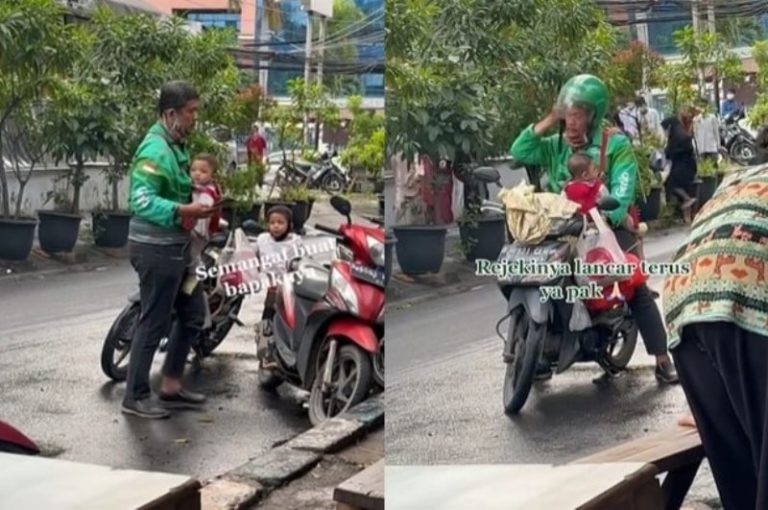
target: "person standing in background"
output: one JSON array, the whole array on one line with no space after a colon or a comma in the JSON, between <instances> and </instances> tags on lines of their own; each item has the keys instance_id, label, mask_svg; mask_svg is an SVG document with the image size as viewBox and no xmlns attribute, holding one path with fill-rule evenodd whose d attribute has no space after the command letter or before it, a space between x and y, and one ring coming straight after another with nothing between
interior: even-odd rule
<instances>
[{"instance_id":1,"label":"person standing in background","mask_svg":"<svg viewBox=\"0 0 768 510\"><path fill-rule=\"evenodd\" d=\"M712 160L717 167L720 142L719 122L717 118L709 109L708 101L702 97L698 104L698 113L694 120L694 137L696 144L696 149L700 158L704 160Z\"/></svg>"},{"instance_id":2,"label":"person standing in background","mask_svg":"<svg viewBox=\"0 0 768 510\"><path fill-rule=\"evenodd\" d=\"M731 88L727 92L726 96L726 100L722 103L721 108L721 114L723 118L730 114L740 109L741 107L736 101L735 96L736 90Z\"/></svg>"},{"instance_id":3,"label":"person standing in background","mask_svg":"<svg viewBox=\"0 0 768 510\"><path fill-rule=\"evenodd\" d=\"M643 97L639 97L634 101L637 108L640 125L640 129L643 134L651 134L661 141L663 141L665 137L665 132L661 125L661 118L659 113L656 109L647 106L645 99Z\"/></svg>"},{"instance_id":4,"label":"person standing in background","mask_svg":"<svg viewBox=\"0 0 768 510\"><path fill-rule=\"evenodd\" d=\"M639 138L640 130L639 112L634 103L629 102L620 110L619 115L623 131L633 142Z\"/></svg>"},{"instance_id":5,"label":"person standing in background","mask_svg":"<svg viewBox=\"0 0 768 510\"><path fill-rule=\"evenodd\" d=\"M264 164L267 146L267 141L261 133L257 124L254 124L252 132L246 142L246 144L248 155L248 162L249 166L255 163ZM263 185L263 182L259 184Z\"/></svg>"}]
</instances>

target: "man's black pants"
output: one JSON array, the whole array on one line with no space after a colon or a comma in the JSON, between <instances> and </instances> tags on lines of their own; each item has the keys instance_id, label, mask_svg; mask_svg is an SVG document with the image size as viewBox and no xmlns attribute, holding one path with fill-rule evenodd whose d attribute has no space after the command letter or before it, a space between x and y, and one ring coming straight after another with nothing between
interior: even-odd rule
<instances>
[{"instance_id":1,"label":"man's black pants","mask_svg":"<svg viewBox=\"0 0 768 510\"><path fill-rule=\"evenodd\" d=\"M667 336L660 312L647 285L644 285L636 290L634 298L628 304L636 321L648 354L653 355L659 355L667 353ZM618 242L623 250L637 254L637 248L629 249L638 242L637 237L631 232L623 228L614 230Z\"/></svg>"},{"instance_id":2,"label":"man's black pants","mask_svg":"<svg viewBox=\"0 0 768 510\"><path fill-rule=\"evenodd\" d=\"M205 302L201 285L197 285L193 293L189 296L180 291L190 263L189 248L185 245L162 246L130 242L129 247L131 264L139 275L140 283L141 315L133 338L130 356L125 401L140 400L150 396L149 376L154 355L161 339L171 333L163 369L163 375L177 379L181 378L192 343L204 326L205 314ZM172 314L175 308L179 325L169 333Z\"/></svg>"},{"instance_id":3,"label":"man's black pants","mask_svg":"<svg viewBox=\"0 0 768 510\"><path fill-rule=\"evenodd\" d=\"M696 422L706 455L709 461L724 509L729 510L765 510L768 506L768 446L765 441L765 434L768 429L767 401L768 397L768 337L753 333L726 322L692 324L683 328L681 345L672 350L681 383Z\"/></svg>"}]
</instances>

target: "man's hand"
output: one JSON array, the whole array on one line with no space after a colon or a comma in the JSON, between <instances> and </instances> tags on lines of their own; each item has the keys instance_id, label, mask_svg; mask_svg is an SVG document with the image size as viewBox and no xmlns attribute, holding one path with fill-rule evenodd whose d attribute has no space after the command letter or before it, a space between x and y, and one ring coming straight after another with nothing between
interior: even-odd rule
<instances>
[{"instance_id":1,"label":"man's hand","mask_svg":"<svg viewBox=\"0 0 768 510\"><path fill-rule=\"evenodd\" d=\"M559 109L557 105L555 105L548 115L545 117L538 123L534 127L534 133L538 136L543 136L559 122L560 118Z\"/></svg>"},{"instance_id":2,"label":"man's hand","mask_svg":"<svg viewBox=\"0 0 768 510\"><path fill-rule=\"evenodd\" d=\"M214 208L204 205L200 203L190 203L179 206L178 211L179 216L185 217L200 218L204 218L209 217L214 213Z\"/></svg>"}]
</instances>

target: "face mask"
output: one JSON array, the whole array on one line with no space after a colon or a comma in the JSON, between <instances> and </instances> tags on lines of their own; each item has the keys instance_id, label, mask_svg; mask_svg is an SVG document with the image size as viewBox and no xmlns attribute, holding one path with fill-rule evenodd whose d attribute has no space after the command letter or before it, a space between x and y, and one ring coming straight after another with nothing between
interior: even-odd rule
<instances>
[{"instance_id":1,"label":"face mask","mask_svg":"<svg viewBox=\"0 0 768 510\"><path fill-rule=\"evenodd\" d=\"M182 138L184 134L182 130L175 110L167 110L165 116L165 123L167 128L175 137Z\"/></svg>"},{"instance_id":2,"label":"face mask","mask_svg":"<svg viewBox=\"0 0 768 510\"><path fill-rule=\"evenodd\" d=\"M727 94L727 96L726 96L728 100L733 100L735 96L733 95L735 94Z\"/></svg>"},{"instance_id":3,"label":"face mask","mask_svg":"<svg viewBox=\"0 0 768 510\"><path fill-rule=\"evenodd\" d=\"M643 114L647 114L648 112L648 108L646 107L642 107L641 106L640 111Z\"/></svg>"}]
</instances>

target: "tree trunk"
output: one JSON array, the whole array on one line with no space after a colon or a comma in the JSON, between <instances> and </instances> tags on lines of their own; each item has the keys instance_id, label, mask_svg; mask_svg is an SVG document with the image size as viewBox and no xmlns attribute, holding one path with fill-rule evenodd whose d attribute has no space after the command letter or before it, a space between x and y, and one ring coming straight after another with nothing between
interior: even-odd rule
<instances>
[{"instance_id":1,"label":"tree trunk","mask_svg":"<svg viewBox=\"0 0 768 510\"><path fill-rule=\"evenodd\" d=\"M16 200L14 218L19 218L21 215L21 210L24 192L27 184L28 179L23 181L19 179L19 187L18 194Z\"/></svg>"},{"instance_id":2,"label":"tree trunk","mask_svg":"<svg viewBox=\"0 0 768 510\"><path fill-rule=\"evenodd\" d=\"M113 211L117 211L119 209L118 190L119 179L114 179L111 184L112 184L112 207Z\"/></svg>"},{"instance_id":3,"label":"tree trunk","mask_svg":"<svg viewBox=\"0 0 768 510\"><path fill-rule=\"evenodd\" d=\"M73 181L73 186L74 190L73 193L72 210L72 214L78 214L79 208L80 193L83 182L81 182L83 175L83 171L84 163L81 156L76 157L76 164Z\"/></svg>"}]
</instances>

